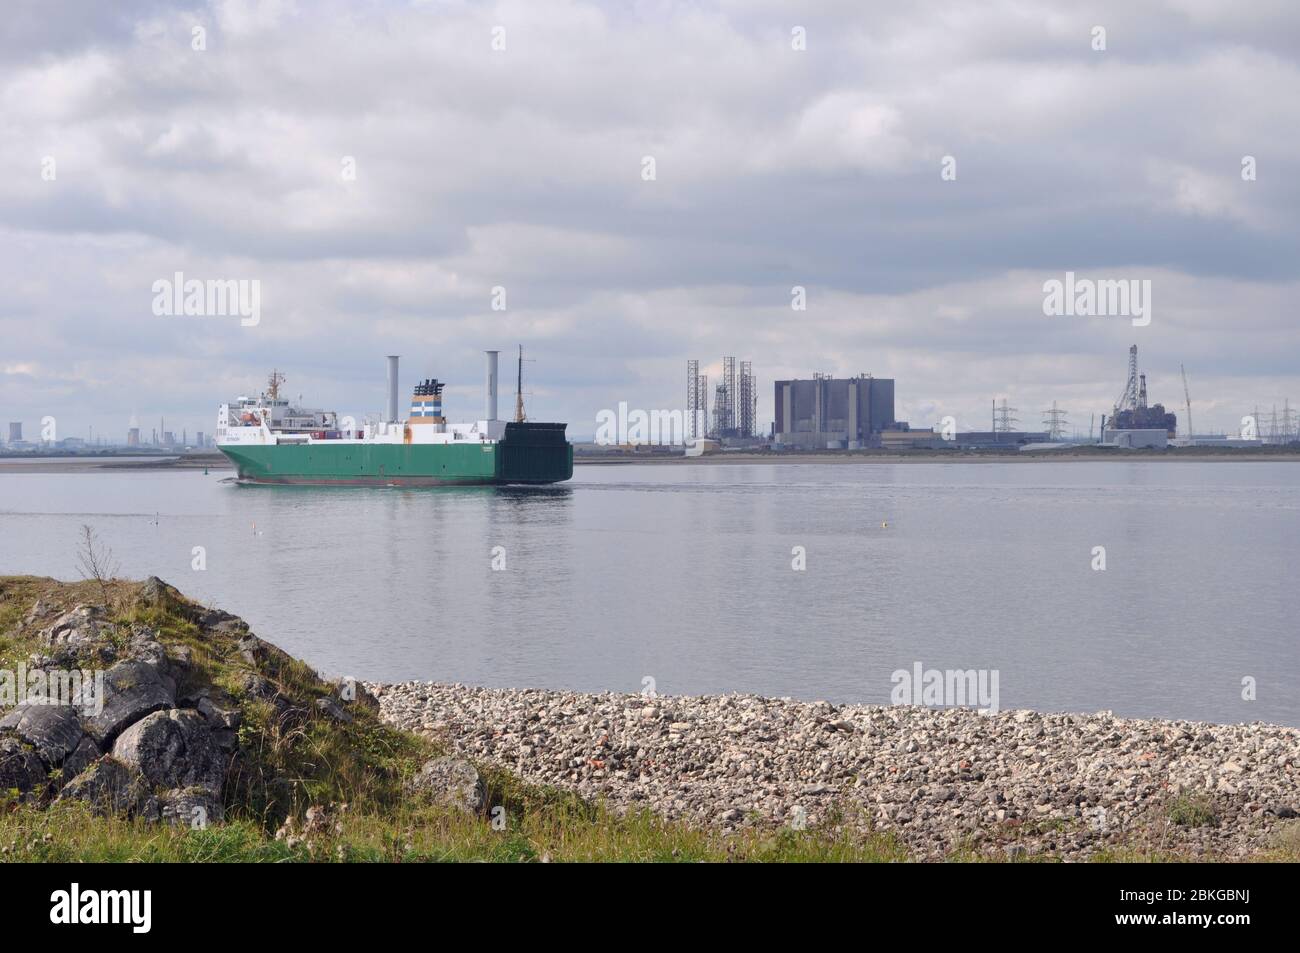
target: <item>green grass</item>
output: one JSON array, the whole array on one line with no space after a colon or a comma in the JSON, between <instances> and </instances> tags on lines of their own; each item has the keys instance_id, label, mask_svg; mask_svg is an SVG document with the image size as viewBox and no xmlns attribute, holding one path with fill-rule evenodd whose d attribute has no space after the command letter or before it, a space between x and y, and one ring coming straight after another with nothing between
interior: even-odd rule
<instances>
[{"instance_id":1,"label":"green grass","mask_svg":"<svg viewBox=\"0 0 1300 953\"><path fill-rule=\"evenodd\" d=\"M599 808L575 808L562 802L538 803L519 814L509 814L505 830L494 830L489 821L435 808L404 809L385 815L344 813L341 828L292 844L274 838L258 823L236 819L198 831L93 815L82 805L61 802L44 809L24 805L0 815L0 859L13 862L439 862L462 861L519 862L555 861L680 862L774 861L785 862L882 862L907 860L907 852L886 835L856 835L815 830L715 834L668 822L648 813L621 817Z\"/></svg>"},{"instance_id":2,"label":"green grass","mask_svg":"<svg viewBox=\"0 0 1300 953\"><path fill-rule=\"evenodd\" d=\"M1180 827L1217 827L1219 823L1218 813L1211 797L1204 792L1184 792L1172 798L1167 805L1165 810L1168 820L1173 824Z\"/></svg>"}]
</instances>

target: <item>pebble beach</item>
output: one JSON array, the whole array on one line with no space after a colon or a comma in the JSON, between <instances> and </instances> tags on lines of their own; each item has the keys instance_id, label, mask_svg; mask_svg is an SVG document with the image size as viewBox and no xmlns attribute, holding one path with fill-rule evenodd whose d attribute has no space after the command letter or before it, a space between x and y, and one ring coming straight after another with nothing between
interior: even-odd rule
<instances>
[{"instance_id":1,"label":"pebble beach","mask_svg":"<svg viewBox=\"0 0 1300 953\"><path fill-rule=\"evenodd\" d=\"M1300 729L1258 724L1236 725L1118 718L1109 711L1086 715L891 706L840 705L743 695L676 697L497 689L419 682L367 685L378 698L385 721L438 738L462 756L510 770L527 782L566 788L618 811L648 809L668 819L717 828L833 824L892 833L921 860L973 855L1081 859L1131 848L1193 858L1246 859L1292 835L1300 805Z\"/></svg>"}]
</instances>

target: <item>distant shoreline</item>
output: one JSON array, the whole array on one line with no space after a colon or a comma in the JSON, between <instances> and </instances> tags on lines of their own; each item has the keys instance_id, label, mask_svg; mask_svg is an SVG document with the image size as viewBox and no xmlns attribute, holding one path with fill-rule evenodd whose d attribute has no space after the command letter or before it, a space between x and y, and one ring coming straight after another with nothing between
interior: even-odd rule
<instances>
[{"instance_id":1,"label":"distant shoreline","mask_svg":"<svg viewBox=\"0 0 1300 953\"><path fill-rule=\"evenodd\" d=\"M50 474L107 471L129 472L134 471L195 470L211 469L232 470L227 458L218 452L169 456L138 457L103 455L35 457L31 456L0 456L0 473Z\"/></svg>"},{"instance_id":2,"label":"distant shoreline","mask_svg":"<svg viewBox=\"0 0 1300 953\"><path fill-rule=\"evenodd\" d=\"M1150 461L1171 462L1300 462L1300 451L1230 451L1214 453L1185 453L1181 451L1114 450L1077 453L1064 451L1040 451L997 453L948 451L914 451L903 453L861 453L850 451L760 453L726 452L697 457L648 454L607 455L575 455L574 464L602 466L638 464L665 465L692 465L869 464L998 463Z\"/></svg>"},{"instance_id":3,"label":"distant shoreline","mask_svg":"<svg viewBox=\"0 0 1300 953\"><path fill-rule=\"evenodd\" d=\"M697 457L650 454L575 454L574 467L588 466L665 465L694 466L785 465L973 464L1061 462L1074 463L1136 461L1207 463L1246 462L1300 462L1300 451L1235 451L1188 453L1178 450L1085 451L1081 452L1053 451L993 453L986 452L914 451L899 453L841 451L764 453L726 452ZM72 473L190 471L199 470L234 471L227 458L220 453L136 459L108 456L27 457L23 456L0 456L0 475L20 473L46 475Z\"/></svg>"}]
</instances>

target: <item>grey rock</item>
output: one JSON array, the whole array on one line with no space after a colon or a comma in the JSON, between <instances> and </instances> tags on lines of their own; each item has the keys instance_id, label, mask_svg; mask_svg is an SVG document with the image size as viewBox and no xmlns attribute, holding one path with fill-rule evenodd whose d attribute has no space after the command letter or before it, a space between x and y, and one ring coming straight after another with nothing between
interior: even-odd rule
<instances>
[{"instance_id":1,"label":"grey rock","mask_svg":"<svg viewBox=\"0 0 1300 953\"><path fill-rule=\"evenodd\" d=\"M29 626L37 625L50 616L60 611L59 607L42 599L38 599L33 605L25 618L25 624Z\"/></svg>"},{"instance_id":2,"label":"grey rock","mask_svg":"<svg viewBox=\"0 0 1300 953\"><path fill-rule=\"evenodd\" d=\"M76 800L85 802L97 811L117 814L136 813L147 800L147 793L138 772L106 754L92 763L64 786L59 795L59 800L64 801Z\"/></svg>"},{"instance_id":3,"label":"grey rock","mask_svg":"<svg viewBox=\"0 0 1300 953\"><path fill-rule=\"evenodd\" d=\"M115 626L108 622L104 608L100 606L88 605L78 605L68 612L59 617L47 628L40 633L40 637L44 644L53 647L64 647L72 650L76 650L101 641L115 632Z\"/></svg>"},{"instance_id":4,"label":"grey rock","mask_svg":"<svg viewBox=\"0 0 1300 953\"><path fill-rule=\"evenodd\" d=\"M203 629L212 629L227 623L235 623L246 628L242 620L230 613L220 609L203 609L194 621ZM233 624L230 629L237 628Z\"/></svg>"},{"instance_id":5,"label":"grey rock","mask_svg":"<svg viewBox=\"0 0 1300 953\"><path fill-rule=\"evenodd\" d=\"M377 697L366 685L352 678L340 678L328 680L334 691L334 696L344 707L359 706L377 713L380 711L380 703Z\"/></svg>"},{"instance_id":6,"label":"grey rock","mask_svg":"<svg viewBox=\"0 0 1300 953\"><path fill-rule=\"evenodd\" d=\"M317 698L315 702L315 706L319 712L337 722L350 724L353 720L353 716L344 710L342 706L332 698Z\"/></svg>"},{"instance_id":7,"label":"grey rock","mask_svg":"<svg viewBox=\"0 0 1300 953\"><path fill-rule=\"evenodd\" d=\"M11 731L34 747L41 758L49 767L58 767L77 746L85 734L76 708L66 705L25 703L19 706L0 719L0 732Z\"/></svg>"},{"instance_id":8,"label":"grey rock","mask_svg":"<svg viewBox=\"0 0 1300 953\"><path fill-rule=\"evenodd\" d=\"M45 764L33 748L26 743L11 735L0 736L0 790L17 789L20 795L25 795L44 787L47 781L48 771Z\"/></svg>"},{"instance_id":9,"label":"grey rock","mask_svg":"<svg viewBox=\"0 0 1300 953\"><path fill-rule=\"evenodd\" d=\"M477 769L469 762L460 758L448 756L431 760L425 763L408 783L408 793L418 797L427 797L437 803L452 807L469 814L477 814L482 810L485 800L485 789Z\"/></svg>"},{"instance_id":10,"label":"grey rock","mask_svg":"<svg viewBox=\"0 0 1300 953\"><path fill-rule=\"evenodd\" d=\"M247 697L268 700L272 700L280 696L275 684L264 677L253 672L248 672L241 675L239 690Z\"/></svg>"},{"instance_id":11,"label":"grey rock","mask_svg":"<svg viewBox=\"0 0 1300 953\"><path fill-rule=\"evenodd\" d=\"M203 829L224 819L224 807L217 794L202 786L192 786L165 791L157 796L158 819L165 823L192 829Z\"/></svg>"},{"instance_id":12,"label":"grey rock","mask_svg":"<svg viewBox=\"0 0 1300 953\"><path fill-rule=\"evenodd\" d=\"M107 747L123 729L152 712L171 707L175 705L174 684L160 674L157 667L143 661L129 659L112 666L104 675L104 695L101 712L82 716L86 731L101 747Z\"/></svg>"},{"instance_id":13,"label":"grey rock","mask_svg":"<svg viewBox=\"0 0 1300 953\"><path fill-rule=\"evenodd\" d=\"M83 735L77 747L67 755L60 766L62 779L64 784L81 774L87 767L101 757L102 752L89 737Z\"/></svg>"},{"instance_id":14,"label":"grey rock","mask_svg":"<svg viewBox=\"0 0 1300 953\"><path fill-rule=\"evenodd\" d=\"M146 781L158 788L176 788L202 786L214 792L219 792L225 777L225 760L211 738L210 729L205 719L197 711L173 709L151 713L124 730L113 745L113 758L139 771Z\"/></svg>"},{"instance_id":15,"label":"grey rock","mask_svg":"<svg viewBox=\"0 0 1300 953\"><path fill-rule=\"evenodd\" d=\"M211 689L205 689L199 694L180 700L188 707L192 707L200 713L213 729L237 729L242 721L242 712L235 701L223 692Z\"/></svg>"},{"instance_id":16,"label":"grey rock","mask_svg":"<svg viewBox=\"0 0 1300 953\"><path fill-rule=\"evenodd\" d=\"M231 616L223 620L210 624L204 625L204 631L211 633L226 635L242 634L248 632L248 624L241 619Z\"/></svg>"},{"instance_id":17,"label":"grey rock","mask_svg":"<svg viewBox=\"0 0 1300 953\"><path fill-rule=\"evenodd\" d=\"M294 720L306 715L305 710L299 709L295 712L292 700L283 694L274 682L254 672L247 672L241 675L238 692L245 697L269 702L277 708L282 727L288 728Z\"/></svg>"},{"instance_id":18,"label":"grey rock","mask_svg":"<svg viewBox=\"0 0 1300 953\"><path fill-rule=\"evenodd\" d=\"M157 633L149 627L137 625L133 627L129 638L127 653L130 658L145 662L157 668L162 675L170 670L170 660L166 651L158 639Z\"/></svg>"},{"instance_id":19,"label":"grey rock","mask_svg":"<svg viewBox=\"0 0 1300 953\"><path fill-rule=\"evenodd\" d=\"M220 698L216 699L205 697L199 700L198 710L214 728L237 729L242 722L242 711L231 701Z\"/></svg>"},{"instance_id":20,"label":"grey rock","mask_svg":"<svg viewBox=\"0 0 1300 953\"><path fill-rule=\"evenodd\" d=\"M151 576L143 583L137 593L136 599L138 604L168 612L176 612L186 608L185 600L177 589L155 576Z\"/></svg>"},{"instance_id":21,"label":"grey rock","mask_svg":"<svg viewBox=\"0 0 1300 953\"><path fill-rule=\"evenodd\" d=\"M243 635L237 643L237 648L245 662L261 670L269 672L273 676L277 677L282 667L294 661L292 657L276 646L261 639L250 632Z\"/></svg>"}]
</instances>

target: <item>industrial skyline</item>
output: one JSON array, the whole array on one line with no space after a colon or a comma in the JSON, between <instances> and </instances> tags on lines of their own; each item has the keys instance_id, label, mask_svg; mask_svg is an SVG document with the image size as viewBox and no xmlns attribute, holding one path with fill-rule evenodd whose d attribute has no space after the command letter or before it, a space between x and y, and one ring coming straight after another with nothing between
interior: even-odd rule
<instances>
[{"instance_id":1,"label":"industrial skyline","mask_svg":"<svg viewBox=\"0 0 1300 953\"><path fill-rule=\"evenodd\" d=\"M8 25L0 73L7 120L0 132L0 341L0 421L58 417L65 432L119 434L127 410L207 431L216 406L283 366L298 392L330 407L382 408L383 393L366 369L377 355L404 353L411 368L446 381L449 413L474 407L478 346L521 344L538 362L532 380L536 408L583 431L613 399L644 407L680 405L685 359L743 351L755 368L758 430L776 418L770 382L821 372L845 379L863 368L900 382L898 417L986 429L990 398L1007 396L1027 420L1055 400L1081 423L1113 406L1116 352L1140 344L1151 390L1176 410L1186 366L1197 429L1229 432L1258 402L1263 415L1300 396L1300 328L1293 319L1300 167L1292 43L1300 11L1280 5L1246 18L1230 8L1181 11L1105 0L1074 11L1043 0L996 0L977 9L925 0L906 15L885 3L809 12L704 2L699 17L668 9L643 31L645 10L617 17L581 0L557 12L520 5L503 12L513 42L496 52L474 9L378 4L341 50L331 27L347 4L145 3L101 6L55 0ZM1148 325L1117 315L1044 313L1044 286L1071 274L1085 280L1150 282ZM258 318L155 311L153 286L178 274L259 288ZM405 90L377 122L370 111L392 88ZM260 67L271 60L302 80L286 85ZM1092 48L1094 23L1110 25L1110 48ZM145 77L176 76L161 100ZM1002 96L1010 75L1034 97ZM196 22L211 41L199 52L190 43Z\"/></svg>"},{"instance_id":2,"label":"industrial skyline","mask_svg":"<svg viewBox=\"0 0 1300 953\"><path fill-rule=\"evenodd\" d=\"M773 398L774 415L765 422L758 412L760 385L752 360L739 361L733 356L724 356L718 364L720 371L711 388L707 365L694 358L686 361L687 379L683 405L686 439L724 436L748 439L780 432L781 410L778 397ZM71 432L64 427L70 422L56 418L56 440L41 439L41 421L9 421L5 448L30 448L55 445L69 450L89 446L162 448L211 447L211 425L167 424L168 415L158 415L155 427L141 427L134 412L120 434L73 420ZM1159 425L1167 429L1169 438L1187 439L1189 412L1178 425L1178 412L1166 412L1163 402L1148 403L1147 374L1138 368L1137 345L1130 345L1127 381L1119 398L1101 409L1088 408L1092 422L1101 421L1095 435L1100 439L1113 427L1118 413L1128 426L1135 420L1144 425L1159 416ZM1300 438L1300 414L1287 396L1275 401L1240 404L1240 417L1254 419L1254 438L1265 443L1283 443ZM1004 396L993 399L991 418L954 417L958 430L977 432L989 421L992 433L1029 433L1021 424L1018 409ZM1051 440L1093 439L1093 424L1082 430L1082 415L1071 422L1068 411L1053 397L1043 415L1044 434ZM1205 425L1196 430L1196 435L1237 437L1247 426L1239 419L1236 427L1217 429ZM817 372L775 381L779 395L781 385L806 380L835 380L834 374ZM1179 367L1185 410L1193 408L1185 368ZM938 425L943 415L938 414L932 419L911 421L915 430ZM590 435L583 430L584 420L571 423L571 434L580 439ZM475 385L465 384L462 399L467 406L472 404ZM914 401L900 401L891 391L889 404L915 405ZM391 401L391 386L385 385L384 398ZM7 416L0 407L0 421Z\"/></svg>"}]
</instances>

